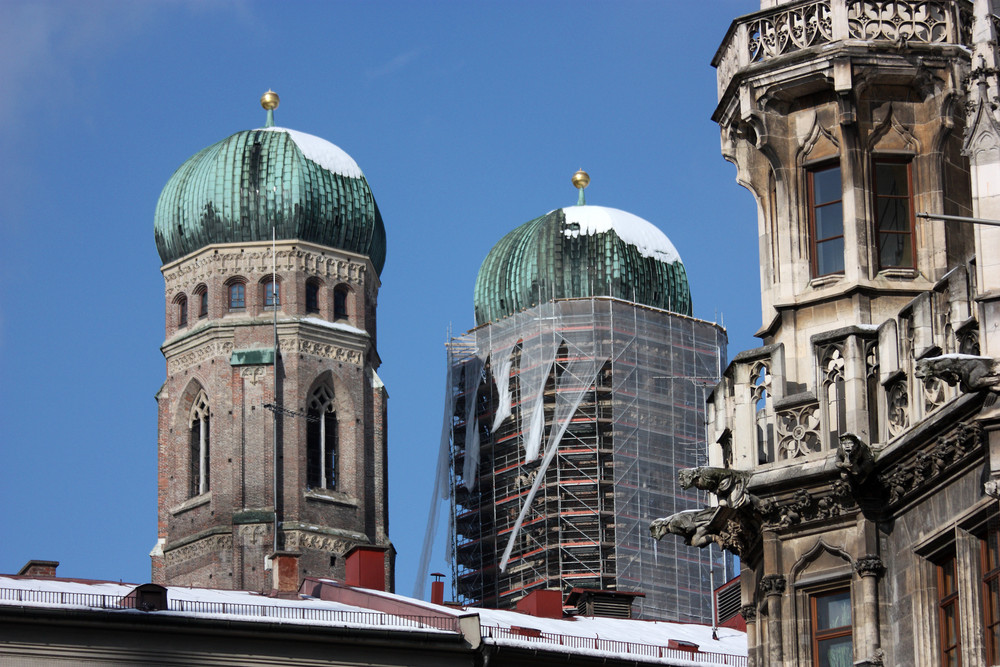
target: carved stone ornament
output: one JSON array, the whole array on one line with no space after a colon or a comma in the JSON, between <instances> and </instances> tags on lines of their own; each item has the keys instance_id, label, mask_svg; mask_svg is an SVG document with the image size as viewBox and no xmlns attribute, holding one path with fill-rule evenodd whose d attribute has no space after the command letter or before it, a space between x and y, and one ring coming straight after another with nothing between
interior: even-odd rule
<instances>
[{"instance_id":1,"label":"carved stone ornament","mask_svg":"<svg viewBox=\"0 0 1000 667\"><path fill-rule=\"evenodd\" d=\"M873 576L877 577L882 575L885 571L885 565L878 555L868 554L857 559L854 565L856 571L861 577L869 576Z\"/></svg>"},{"instance_id":2,"label":"carved stone ornament","mask_svg":"<svg viewBox=\"0 0 1000 667\"><path fill-rule=\"evenodd\" d=\"M703 547L716 540L715 536L710 533L710 524L719 508L706 508L704 509L683 511L667 517L654 520L650 526L650 531L654 539L658 540L667 534L673 534L682 537L688 546Z\"/></svg>"},{"instance_id":3,"label":"carved stone ornament","mask_svg":"<svg viewBox=\"0 0 1000 667\"><path fill-rule=\"evenodd\" d=\"M247 366L240 369L240 374L243 379L253 385L255 385L265 378L266 374L266 366Z\"/></svg>"},{"instance_id":4,"label":"carved stone ornament","mask_svg":"<svg viewBox=\"0 0 1000 667\"><path fill-rule=\"evenodd\" d=\"M804 522L822 520L841 515L854 510L857 506L853 496L852 487L849 483L839 479L831 484L823 494L814 494L804 489L798 489L790 498L762 505L763 522L766 527L780 529L790 527Z\"/></svg>"},{"instance_id":5,"label":"carved stone ornament","mask_svg":"<svg viewBox=\"0 0 1000 667\"><path fill-rule=\"evenodd\" d=\"M679 470L678 479L682 488L687 489L693 487L713 493L717 498L720 505L737 509L744 505L751 500L751 495L746 492L746 487L753 473L745 471L714 467L698 467Z\"/></svg>"},{"instance_id":6,"label":"carved stone ornament","mask_svg":"<svg viewBox=\"0 0 1000 667\"><path fill-rule=\"evenodd\" d=\"M165 565L169 567L176 564L211 553L226 551L231 551L233 544L232 534L219 534L206 537L180 547L164 552Z\"/></svg>"},{"instance_id":7,"label":"carved stone ornament","mask_svg":"<svg viewBox=\"0 0 1000 667\"><path fill-rule=\"evenodd\" d=\"M842 480L856 486L863 484L874 468L875 463L870 447L853 433L844 433L840 435L835 464L839 471Z\"/></svg>"},{"instance_id":8,"label":"carved stone ornament","mask_svg":"<svg viewBox=\"0 0 1000 667\"><path fill-rule=\"evenodd\" d=\"M811 404L804 406L782 411L777 414L776 428L778 439L778 454L780 459L789 459L807 455L820 451L820 445L818 404Z\"/></svg>"},{"instance_id":9,"label":"carved stone ornament","mask_svg":"<svg viewBox=\"0 0 1000 667\"><path fill-rule=\"evenodd\" d=\"M755 604L748 604L746 605L742 605L740 609L740 613L744 619L748 623L755 623L757 615L757 610Z\"/></svg>"},{"instance_id":10,"label":"carved stone ornament","mask_svg":"<svg viewBox=\"0 0 1000 667\"><path fill-rule=\"evenodd\" d=\"M288 531L285 535L285 548L292 550L313 550L331 553L338 556L342 556L354 546L354 542L341 538L301 531Z\"/></svg>"},{"instance_id":11,"label":"carved stone ornament","mask_svg":"<svg viewBox=\"0 0 1000 667\"><path fill-rule=\"evenodd\" d=\"M909 427L909 398L905 378L892 383L886 390L887 404L887 426L890 436L897 436Z\"/></svg>"},{"instance_id":12,"label":"carved stone ornament","mask_svg":"<svg viewBox=\"0 0 1000 667\"><path fill-rule=\"evenodd\" d=\"M762 594L769 596L772 595L782 595L786 587L786 579L783 575L777 574L765 575L761 580L759 588Z\"/></svg>"},{"instance_id":13,"label":"carved stone ornament","mask_svg":"<svg viewBox=\"0 0 1000 667\"><path fill-rule=\"evenodd\" d=\"M170 358L167 361L169 369L169 373L173 374L198 364L212 357L224 357L227 361L233 350L234 346L232 341L215 341L197 347L193 349Z\"/></svg>"},{"instance_id":14,"label":"carved stone ornament","mask_svg":"<svg viewBox=\"0 0 1000 667\"><path fill-rule=\"evenodd\" d=\"M987 496L997 499L1000 499L1000 480L996 479L986 480L984 484L984 491Z\"/></svg>"},{"instance_id":15,"label":"carved stone ornament","mask_svg":"<svg viewBox=\"0 0 1000 667\"><path fill-rule=\"evenodd\" d=\"M330 344L301 339L281 340L279 345L282 353L301 353L335 360L360 366L364 359L362 352Z\"/></svg>"},{"instance_id":16,"label":"carved stone ornament","mask_svg":"<svg viewBox=\"0 0 1000 667\"><path fill-rule=\"evenodd\" d=\"M895 502L933 478L936 478L949 467L962 459L982 444L982 427L976 423L972 425L961 423L958 426L909 458L897 464L889 470L879 475L879 481L888 490L890 503Z\"/></svg>"},{"instance_id":17,"label":"carved stone ornament","mask_svg":"<svg viewBox=\"0 0 1000 667\"><path fill-rule=\"evenodd\" d=\"M959 385L962 391L972 393L988 389L1000 392L1000 360L989 357L954 354L917 360L915 375L927 381L932 378L940 379L951 386Z\"/></svg>"}]
</instances>

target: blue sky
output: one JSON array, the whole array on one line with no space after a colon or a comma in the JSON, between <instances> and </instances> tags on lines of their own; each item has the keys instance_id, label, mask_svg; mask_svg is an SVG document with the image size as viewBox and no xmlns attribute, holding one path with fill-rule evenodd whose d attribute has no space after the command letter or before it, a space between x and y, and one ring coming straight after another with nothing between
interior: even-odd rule
<instances>
[{"instance_id":1,"label":"blue sky","mask_svg":"<svg viewBox=\"0 0 1000 667\"><path fill-rule=\"evenodd\" d=\"M163 283L153 239L153 212L161 189L175 169L196 151L240 130L264 125L258 98L270 87L281 95L276 124L324 137L350 153L365 172L385 220L389 247L378 309L381 375L390 393L390 536L397 549L397 592L412 593L424 529L441 420L446 336L473 326L472 293L479 264L501 235L528 220L577 200L569 178L581 166L592 175L587 202L625 209L658 225L679 249L691 282L695 316L726 323L730 356L755 345L760 313L756 207L750 194L735 183L735 168L720 157L718 128L710 119L717 97L711 59L733 18L759 8L752 0L629 2L109 2L5 1L0 26L0 179L0 509L0 572L15 572L31 558L59 560L61 576L149 581L149 552L156 540L156 407L153 396L163 381ZM449 571L439 542L430 569Z\"/></svg>"}]
</instances>

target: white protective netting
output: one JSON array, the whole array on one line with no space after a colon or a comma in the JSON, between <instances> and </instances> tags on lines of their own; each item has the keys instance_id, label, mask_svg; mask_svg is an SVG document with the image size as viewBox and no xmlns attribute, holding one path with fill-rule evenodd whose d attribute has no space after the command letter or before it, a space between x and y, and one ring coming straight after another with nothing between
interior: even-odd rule
<instances>
[{"instance_id":1,"label":"white protective netting","mask_svg":"<svg viewBox=\"0 0 1000 667\"><path fill-rule=\"evenodd\" d=\"M444 417L451 426L450 443L442 437L442 457L451 458L452 530L456 599L487 606L509 606L532 587L614 588L645 593L635 606L643 618L711 622L710 552L684 546L680 540L652 541L647 528L652 519L705 505L705 498L677 486L676 471L705 463L705 400L724 363L725 332L715 324L609 298L555 300L481 327L455 339L449 344L449 393Z\"/></svg>"}]
</instances>

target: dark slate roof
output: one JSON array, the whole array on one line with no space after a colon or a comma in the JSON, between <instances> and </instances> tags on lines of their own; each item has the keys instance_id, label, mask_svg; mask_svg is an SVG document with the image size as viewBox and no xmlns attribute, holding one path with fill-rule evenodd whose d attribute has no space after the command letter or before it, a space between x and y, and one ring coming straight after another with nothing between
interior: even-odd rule
<instances>
[{"instance_id":1,"label":"dark slate roof","mask_svg":"<svg viewBox=\"0 0 1000 667\"><path fill-rule=\"evenodd\" d=\"M650 223L629 213L606 207L584 206L558 209L524 224L504 236L492 249L482 264L476 281L474 301L477 326L553 299L608 296L691 316L691 296L684 266L667 237ZM599 219L607 224L588 224Z\"/></svg>"},{"instance_id":2,"label":"dark slate roof","mask_svg":"<svg viewBox=\"0 0 1000 667\"><path fill-rule=\"evenodd\" d=\"M379 274L384 266L386 247L385 227L368 184L355 162L339 148L317 137L277 127L239 132L197 153L178 168L164 188L157 205L154 226L156 245L164 265L209 244L271 240L273 223L279 240L299 239L368 256Z\"/></svg>"}]
</instances>

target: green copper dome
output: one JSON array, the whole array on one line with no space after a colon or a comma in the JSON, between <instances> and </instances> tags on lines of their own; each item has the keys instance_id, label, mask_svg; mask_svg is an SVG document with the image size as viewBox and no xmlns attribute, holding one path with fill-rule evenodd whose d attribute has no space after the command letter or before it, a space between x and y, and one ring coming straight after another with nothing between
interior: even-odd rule
<instances>
[{"instance_id":1,"label":"green copper dome","mask_svg":"<svg viewBox=\"0 0 1000 667\"><path fill-rule=\"evenodd\" d=\"M526 223L504 236L491 250L482 264L476 281L474 302L477 326L553 299L609 296L686 315L691 315L691 299L685 268L675 248L663 232L647 221L621 210L598 206L581 205L556 210Z\"/></svg>"},{"instance_id":2,"label":"green copper dome","mask_svg":"<svg viewBox=\"0 0 1000 667\"><path fill-rule=\"evenodd\" d=\"M379 274L384 266L386 243L384 224L367 182L356 162L337 146L317 137L285 128L271 127L239 132L191 157L174 173L162 191L156 209L154 228L157 247L162 263L168 263L210 244L271 240L273 224L278 239L299 239L368 256Z\"/></svg>"}]
</instances>

